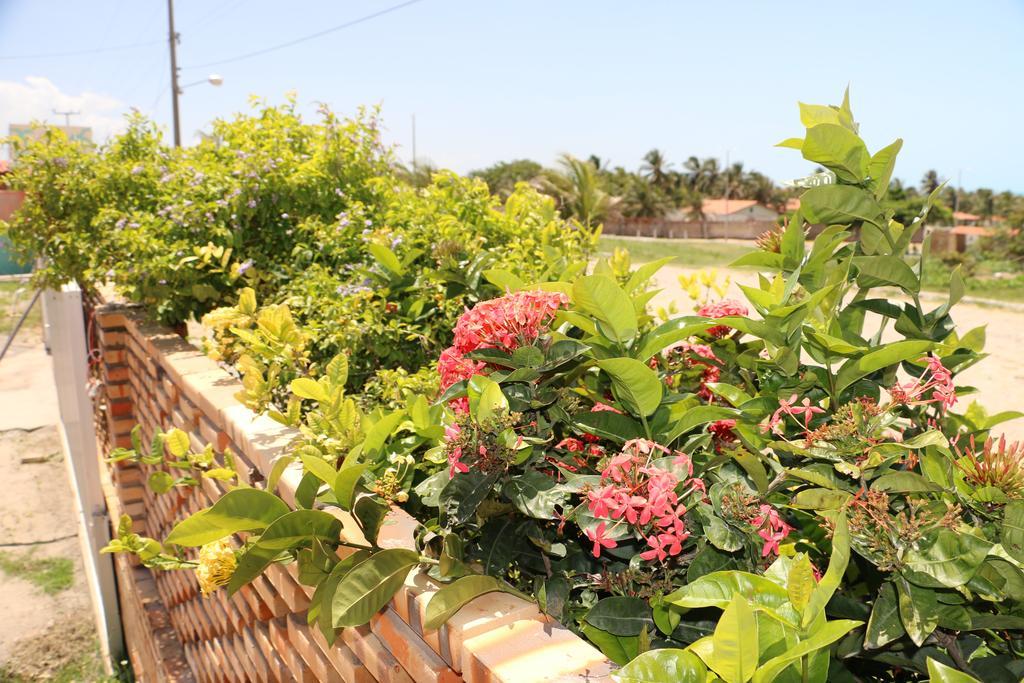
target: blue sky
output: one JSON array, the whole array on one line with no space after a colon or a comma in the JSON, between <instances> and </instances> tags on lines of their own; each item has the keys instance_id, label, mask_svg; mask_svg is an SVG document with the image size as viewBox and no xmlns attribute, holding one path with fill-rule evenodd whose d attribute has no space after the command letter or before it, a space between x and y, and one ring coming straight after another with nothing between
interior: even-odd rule
<instances>
[{"instance_id":1,"label":"blue sky","mask_svg":"<svg viewBox=\"0 0 1024 683\"><path fill-rule=\"evenodd\" d=\"M808 2L720 0L716 2L575 0L425 0L342 31L258 57L210 67L190 68L291 40L398 4L400 0L299 1L245 0L176 0L184 84L219 72L226 82L218 89L204 83L188 89L181 99L184 139L189 142L212 118L247 109L250 94L278 101L291 89L311 114L320 100L345 113L362 104L382 104L388 141L401 145L399 156L410 157L411 115L416 114L418 157L464 172L504 159L529 157L550 165L560 153L595 154L632 169L652 146L660 148L677 166L689 155L729 157L780 180L803 175L808 168L795 151L773 148L774 142L799 132L796 102L835 103L849 82L854 110L872 150L901 135L906 141L896 175L916 184L929 167L969 188L980 186L1024 192L1022 117L1024 110L1024 4L1021 0ZM92 125L101 133L116 128L121 113L134 105L169 128L170 109L165 0L0 0L0 58L151 42L135 48L71 57L0 59L0 130L31 117L50 117L52 107L84 110L73 122Z\"/></svg>"}]
</instances>

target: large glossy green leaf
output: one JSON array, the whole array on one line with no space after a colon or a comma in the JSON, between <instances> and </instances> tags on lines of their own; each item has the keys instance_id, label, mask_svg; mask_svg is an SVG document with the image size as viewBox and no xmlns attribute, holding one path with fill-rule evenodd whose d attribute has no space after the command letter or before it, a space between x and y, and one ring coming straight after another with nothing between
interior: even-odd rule
<instances>
[{"instance_id":1,"label":"large glossy green leaf","mask_svg":"<svg viewBox=\"0 0 1024 683\"><path fill-rule=\"evenodd\" d=\"M299 454L300 459L306 471L311 473L319 479L329 485L333 486L337 474L337 470L320 456L308 453L304 453L300 451Z\"/></svg>"},{"instance_id":2,"label":"large glossy green leaf","mask_svg":"<svg viewBox=\"0 0 1024 683\"><path fill-rule=\"evenodd\" d=\"M339 583L332 599L332 621L334 627L354 627L368 623L373 615L387 604L403 584L408 574L419 563L419 555L414 551L398 548L379 551L350 570Z\"/></svg>"},{"instance_id":3,"label":"large glossy green leaf","mask_svg":"<svg viewBox=\"0 0 1024 683\"><path fill-rule=\"evenodd\" d=\"M897 589L900 618L907 633L916 645L921 646L938 625L938 604L935 592L930 589L915 586L901 576L896 576L895 580Z\"/></svg>"},{"instance_id":4,"label":"large glossy green leaf","mask_svg":"<svg viewBox=\"0 0 1024 683\"><path fill-rule=\"evenodd\" d=\"M654 413L660 404L663 394L663 385L656 372L642 362L632 358L611 358L598 361L598 366L610 376L616 397L635 415L646 417Z\"/></svg>"},{"instance_id":5,"label":"large glossy green leaf","mask_svg":"<svg viewBox=\"0 0 1024 683\"><path fill-rule=\"evenodd\" d=\"M345 466L336 472L332 487L335 493L339 506L345 510L351 510L354 504L357 488L363 474L369 467L369 463L358 463Z\"/></svg>"},{"instance_id":6,"label":"large glossy green leaf","mask_svg":"<svg viewBox=\"0 0 1024 683\"><path fill-rule=\"evenodd\" d=\"M754 683L771 683L787 667L801 658L829 645L843 637L850 631L864 622L844 619L827 622L808 637L779 655L769 660L759 667L753 678Z\"/></svg>"},{"instance_id":7,"label":"large glossy green leaf","mask_svg":"<svg viewBox=\"0 0 1024 683\"><path fill-rule=\"evenodd\" d=\"M183 520L177 524L167 537L165 542L190 547L203 545L240 531L253 531L265 528L282 516L289 512L289 507L278 497L268 492L252 488L243 488L230 491L223 495L214 505Z\"/></svg>"},{"instance_id":8,"label":"large glossy green leaf","mask_svg":"<svg viewBox=\"0 0 1024 683\"><path fill-rule=\"evenodd\" d=\"M1000 539L1002 546L1010 556L1019 562L1024 562L1024 501L1012 501L1005 506Z\"/></svg>"},{"instance_id":9,"label":"large glossy green leaf","mask_svg":"<svg viewBox=\"0 0 1024 683\"><path fill-rule=\"evenodd\" d=\"M837 124L823 123L808 129L801 149L804 159L823 165L834 172L838 178L851 182L863 181L868 172L870 155L863 141L854 133L848 129Z\"/></svg>"},{"instance_id":10,"label":"large glossy green leaf","mask_svg":"<svg viewBox=\"0 0 1024 683\"><path fill-rule=\"evenodd\" d=\"M482 375L474 375L470 380L467 388L471 414L479 423L487 423L501 416L509 414L509 403L498 383Z\"/></svg>"},{"instance_id":11,"label":"large glossy green leaf","mask_svg":"<svg viewBox=\"0 0 1024 683\"><path fill-rule=\"evenodd\" d=\"M316 538L328 544L336 544L343 526L339 519L323 511L302 509L292 511L280 517L267 527L256 542L245 550L240 557L235 571L228 585L229 592L233 593L260 574L283 551L295 548Z\"/></svg>"},{"instance_id":12,"label":"large glossy green leaf","mask_svg":"<svg viewBox=\"0 0 1024 683\"><path fill-rule=\"evenodd\" d=\"M803 553L793 561L788 574L786 588L791 603L798 612L802 615L817 584L812 564L807 553Z\"/></svg>"},{"instance_id":13,"label":"large glossy green leaf","mask_svg":"<svg viewBox=\"0 0 1024 683\"><path fill-rule=\"evenodd\" d=\"M712 647L710 666L726 683L745 683L752 678L757 667L759 658L758 643L758 625L752 608L745 598L740 595L735 595L722 614L712 637Z\"/></svg>"},{"instance_id":14,"label":"large glossy green leaf","mask_svg":"<svg viewBox=\"0 0 1024 683\"><path fill-rule=\"evenodd\" d=\"M774 611L783 618L794 623L798 621L798 616L790 604L788 594L785 588L763 576L739 571L717 571L702 576L678 589L664 598L665 602L686 608L716 607L724 610L735 595L740 595L749 600L756 606Z\"/></svg>"},{"instance_id":15,"label":"large glossy green leaf","mask_svg":"<svg viewBox=\"0 0 1024 683\"><path fill-rule=\"evenodd\" d=\"M395 275L400 276L404 274L405 269L401 262L392 250L385 245L374 243L369 243L367 248L376 261L386 270Z\"/></svg>"},{"instance_id":16,"label":"large glossy green leaf","mask_svg":"<svg viewBox=\"0 0 1024 683\"><path fill-rule=\"evenodd\" d=\"M839 511L830 514L834 523L834 530L832 540L832 550L827 570L818 584L813 591L802 616L801 623L803 628L809 627L832 598L839 586L846 571L850 558L850 539L847 519L844 512Z\"/></svg>"},{"instance_id":17,"label":"large glossy green leaf","mask_svg":"<svg viewBox=\"0 0 1024 683\"><path fill-rule=\"evenodd\" d=\"M979 680L959 670L941 663L930 657L927 660L927 667L929 675L929 683L980 683Z\"/></svg>"},{"instance_id":18,"label":"large glossy green leaf","mask_svg":"<svg viewBox=\"0 0 1024 683\"><path fill-rule=\"evenodd\" d=\"M890 582L885 582L879 588L865 632L864 645L866 649L875 649L883 646L904 635L905 630L900 619L898 602L895 586Z\"/></svg>"},{"instance_id":19,"label":"large glossy green leaf","mask_svg":"<svg viewBox=\"0 0 1024 683\"><path fill-rule=\"evenodd\" d=\"M936 492L941 491L942 487L935 484L920 474L909 471L898 471L879 476L871 485L870 489L891 492Z\"/></svg>"},{"instance_id":20,"label":"large glossy green leaf","mask_svg":"<svg viewBox=\"0 0 1024 683\"><path fill-rule=\"evenodd\" d=\"M903 140L899 139L878 151L871 157L868 167L868 173L873 191L876 199L881 200L888 191L897 156L902 148Z\"/></svg>"},{"instance_id":21,"label":"large glossy green leaf","mask_svg":"<svg viewBox=\"0 0 1024 683\"><path fill-rule=\"evenodd\" d=\"M327 641L332 644L334 639L334 629L332 616L333 598L338 585L351 569L369 558L370 552L366 550L358 550L336 564L326 578L321 581L314 593L313 603L319 605L317 616L317 621L322 633ZM314 609L311 604L310 610Z\"/></svg>"},{"instance_id":22,"label":"large glossy green leaf","mask_svg":"<svg viewBox=\"0 0 1024 683\"><path fill-rule=\"evenodd\" d=\"M664 648L649 651L641 654L613 674L613 679L621 683L705 683L707 676L707 668L697 655L688 651L671 648Z\"/></svg>"},{"instance_id":23,"label":"large glossy green leaf","mask_svg":"<svg viewBox=\"0 0 1024 683\"><path fill-rule=\"evenodd\" d=\"M175 428L168 431L164 436L164 442L172 455L178 458L183 458L190 452L191 443L188 434L180 429Z\"/></svg>"},{"instance_id":24,"label":"large glossy green leaf","mask_svg":"<svg viewBox=\"0 0 1024 683\"><path fill-rule=\"evenodd\" d=\"M830 225L848 225L864 221L871 223L880 222L882 210L871 194L859 188L847 185L831 185L811 188L801 195L801 211L809 222Z\"/></svg>"},{"instance_id":25,"label":"large glossy green leaf","mask_svg":"<svg viewBox=\"0 0 1024 683\"><path fill-rule=\"evenodd\" d=\"M531 468L520 475L511 477L507 480L502 489L503 494L523 513L530 517L541 519L554 519L556 506L565 504L570 494L569 490L559 484L549 476Z\"/></svg>"},{"instance_id":26,"label":"large glossy green leaf","mask_svg":"<svg viewBox=\"0 0 1024 683\"><path fill-rule=\"evenodd\" d=\"M965 585L973 576L993 545L987 541L967 533L959 533L943 528L921 543L927 545L922 549L911 549L904 555L904 564L909 571L904 575L915 584L930 587L957 587Z\"/></svg>"},{"instance_id":27,"label":"large glossy green leaf","mask_svg":"<svg viewBox=\"0 0 1024 683\"><path fill-rule=\"evenodd\" d=\"M920 291L920 282L913 270L903 259L897 256L881 255L854 257L853 262L859 272L857 282L862 287L874 287L886 285L896 285L912 295Z\"/></svg>"},{"instance_id":28,"label":"large glossy green leaf","mask_svg":"<svg viewBox=\"0 0 1024 683\"><path fill-rule=\"evenodd\" d=\"M669 442L693 429L698 426L720 420L734 418L741 412L735 409L722 406L698 405L687 410L669 431L666 441Z\"/></svg>"},{"instance_id":29,"label":"large glossy green leaf","mask_svg":"<svg viewBox=\"0 0 1024 683\"><path fill-rule=\"evenodd\" d=\"M471 575L460 578L443 587L431 597L427 605L423 625L423 629L437 629L442 625L465 605L477 597L490 592L501 591L519 594L511 586L497 578L485 575Z\"/></svg>"},{"instance_id":30,"label":"large glossy green leaf","mask_svg":"<svg viewBox=\"0 0 1024 683\"><path fill-rule=\"evenodd\" d=\"M584 619L588 624L617 636L636 636L646 627L649 632L654 630L655 626L652 615L651 609L646 601L637 598L622 596L612 596L600 600L585 615Z\"/></svg>"},{"instance_id":31,"label":"large glossy green leaf","mask_svg":"<svg viewBox=\"0 0 1024 683\"><path fill-rule=\"evenodd\" d=\"M836 392L840 393L859 379L875 371L895 365L908 360L919 358L933 347L935 343L924 340L904 340L883 345L859 358L851 358L844 363L836 377Z\"/></svg>"},{"instance_id":32,"label":"large glossy green leaf","mask_svg":"<svg viewBox=\"0 0 1024 683\"><path fill-rule=\"evenodd\" d=\"M578 308L599 321L601 332L614 342L629 343L637 334L636 311L629 296L609 275L590 275L578 279L573 286L573 301Z\"/></svg>"},{"instance_id":33,"label":"large glossy green leaf","mask_svg":"<svg viewBox=\"0 0 1024 683\"><path fill-rule=\"evenodd\" d=\"M301 398L313 400L323 403L328 402L330 398L326 390L323 386L313 379L304 377L293 380L289 386L292 393Z\"/></svg>"},{"instance_id":34,"label":"large glossy green leaf","mask_svg":"<svg viewBox=\"0 0 1024 683\"><path fill-rule=\"evenodd\" d=\"M605 410L605 411L590 412L574 415L574 422L576 427L582 430L619 443L644 436L642 424L630 416Z\"/></svg>"},{"instance_id":35,"label":"large glossy green leaf","mask_svg":"<svg viewBox=\"0 0 1024 683\"><path fill-rule=\"evenodd\" d=\"M584 622L579 629L592 644L596 645L605 656L616 664L625 665L638 654L638 636L616 636Z\"/></svg>"}]
</instances>

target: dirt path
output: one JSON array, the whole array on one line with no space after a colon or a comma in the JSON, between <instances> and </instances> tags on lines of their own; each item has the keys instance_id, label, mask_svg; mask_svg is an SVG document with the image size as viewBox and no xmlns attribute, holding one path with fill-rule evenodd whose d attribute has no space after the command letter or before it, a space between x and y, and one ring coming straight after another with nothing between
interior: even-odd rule
<instances>
[{"instance_id":1,"label":"dirt path","mask_svg":"<svg viewBox=\"0 0 1024 683\"><path fill-rule=\"evenodd\" d=\"M958 384L974 386L979 392L975 395L962 397L955 410L962 413L973 400L978 400L991 414L1011 410L1024 411L1024 363L1017 355L1024 350L1024 310L1019 306L1005 306L962 302L953 309L953 317L961 333L980 326L986 326L986 352L990 355L958 377ZM653 299L654 306L667 306L675 301L680 313L689 312L692 303L679 286L678 275L692 275L702 269L677 267L669 265L663 268L656 276L657 285L664 290ZM726 296L746 302L745 297L737 285L756 286L757 276L755 272L718 268L720 279L728 275L732 282ZM1008 440L1024 440L1024 417L1001 425L994 430L996 434L1005 433ZM921 299L935 305L945 300L940 294L924 293Z\"/></svg>"},{"instance_id":2,"label":"dirt path","mask_svg":"<svg viewBox=\"0 0 1024 683\"><path fill-rule=\"evenodd\" d=\"M82 563L71 490L57 429L56 397L50 365L38 327L24 330L0 366L0 480L0 604L4 613L0 621L0 681L12 683L51 680L91 682L105 680L99 658L92 611Z\"/></svg>"}]
</instances>

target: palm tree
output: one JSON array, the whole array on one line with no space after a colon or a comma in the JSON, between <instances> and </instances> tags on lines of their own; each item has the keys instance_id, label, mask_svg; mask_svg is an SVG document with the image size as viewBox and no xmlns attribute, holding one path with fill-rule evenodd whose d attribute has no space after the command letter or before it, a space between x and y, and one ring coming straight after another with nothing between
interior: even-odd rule
<instances>
[{"instance_id":1,"label":"palm tree","mask_svg":"<svg viewBox=\"0 0 1024 683\"><path fill-rule=\"evenodd\" d=\"M612 204L611 197L602 189L598 171L591 162L582 160L565 153L559 160L562 171L549 171L540 176L537 183L540 190L556 198L564 215L575 218L588 227L600 222L605 218Z\"/></svg>"},{"instance_id":2,"label":"palm tree","mask_svg":"<svg viewBox=\"0 0 1024 683\"><path fill-rule=\"evenodd\" d=\"M921 183L921 189L923 193L927 195L934 191L942 184L937 172L933 169L926 172L922 178Z\"/></svg>"},{"instance_id":3,"label":"palm tree","mask_svg":"<svg viewBox=\"0 0 1024 683\"><path fill-rule=\"evenodd\" d=\"M715 194L719 191L720 171L717 158L709 157L702 160L692 155L684 164L686 171L687 185L692 190L696 190L702 193Z\"/></svg>"},{"instance_id":4,"label":"palm tree","mask_svg":"<svg viewBox=\"0 0 1024 683\"><path fill-rule=\"evenodd\" d=\"M641 166L641 174L645 177L655 186L661 189L666 189L669 183L670 178L669 173L669 164L660 150L655 148L649 151L644 157L644 162Z\"/></svg>"},{"instance_id":5,"label":"palm tree","mask_svg":"<svg viewBox=\"0 0 1024 683\"><path fill-rule=\"evenodd\" d=\"M634 177L634 181L630 185L622 201L622 215L629 217L653 218L662 217L673 208L673 203L667 194L655 185Z\"/></svg>"},{"instance_id":6,"label":"palm tree","mask_svg":"<svg viewBox=\"0 0 1024 683\"><path fill-rule=\"evenodd\" d=\"M708 239L706 217L703 211L703 207L704 195L698 190L690 190L685 197L684 204L687 208L687 217L691 220L700 222L702 239Z\"/></svg>"}]
</instances>

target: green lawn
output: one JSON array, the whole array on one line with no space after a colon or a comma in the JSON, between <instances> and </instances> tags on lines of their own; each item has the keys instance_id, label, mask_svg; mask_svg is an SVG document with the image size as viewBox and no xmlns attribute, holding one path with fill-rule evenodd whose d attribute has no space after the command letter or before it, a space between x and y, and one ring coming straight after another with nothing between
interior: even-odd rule
<instances>
[{"instance_id":1,"label":"green lawn","mask_svg":"<svg viewBox=\"0 0 1024 683\"><path fill-rule=\"evenodd\" d=\"M709 240L689 239L651 239L610 236L601 236L598 246L601 255L610 255L615 248L627 249L636 262L645 262L669 256L677 257L673 264L684 267L724 267L753 247L753 243L739 243Z\"/></svg>"},{"instance_id":2,"label":"green lawn","mask_svg":"<svg viewBox=\"0 0 1024 683\"><path fill-rule=\"evenodd\" d=\"M754 248L753 242L747 243L692 239L658 239L611 236L602 236L597 247L601 256L610 255L615 248L627 249L635 263L642 263L669 256L677 257L673 265L694 268L725 268L734 260ZM969 296L1012 302L1024 302L1024 274L1015 269L1017 265L1004 261L979 260L967 258L963 270ZM945 262L937 258L931 258L925 270L924 287L926 291L947 292L950 273L955 264ZM907 260L916 268L916 258Z\"/></svg>"}]
</instances>

